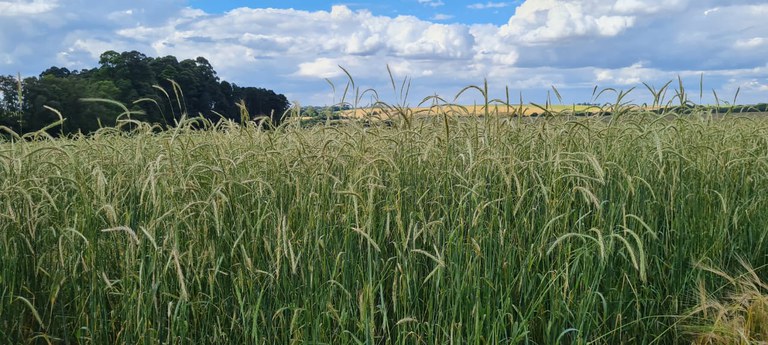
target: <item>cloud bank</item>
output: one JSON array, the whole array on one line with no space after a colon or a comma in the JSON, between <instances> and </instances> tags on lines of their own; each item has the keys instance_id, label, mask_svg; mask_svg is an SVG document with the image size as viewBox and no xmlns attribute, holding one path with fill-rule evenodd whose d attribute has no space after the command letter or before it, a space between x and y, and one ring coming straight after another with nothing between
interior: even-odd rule
<instances>
[{"instance_id":1,"label":"cloud bank","mask_svg":"<svg viewBox=\"0 0 768 345\"><path fill-rule=\"evenodd\" d=\"M539 101L554 84L569 102L589 101L593 86L628 88L643 82L660 86L679 75L697 89L702 72L706 86L721 95L733 95L739 87L743 102L768 102L768 27L763 23L768 14L768 5L762 1L673 0L664 2L645 0L527 0L515 9L504 2L478 2L469 8L509 11L509 21L505 25L444 23L446 16L427 20L405 15L394 17L377 15L367 10L355 10L339 5L324 11L304 11L291 9L239 8L219 15L188 7L181 1L140 1L124 2L77 0L66 2L37 0L29 1L0 1L0 74L34 74L54 64L74 69L95 67L99 54L106 50L138 50L152 56L174 55L180 58L208 57L222 78L241 84L270 87L304 104L327 104L335 101L324 78L343 84L345 76L339 65L346 67L359 85L375 87L385 95L390 88L386 65L399 77L413 77L413 103L435 93L450 98L462 87L487 80L498 97L507 85L513 92L521 91L529 101ZM417 0L425 7L442 7L443 1Z\"/></svg>"}]
</instances>

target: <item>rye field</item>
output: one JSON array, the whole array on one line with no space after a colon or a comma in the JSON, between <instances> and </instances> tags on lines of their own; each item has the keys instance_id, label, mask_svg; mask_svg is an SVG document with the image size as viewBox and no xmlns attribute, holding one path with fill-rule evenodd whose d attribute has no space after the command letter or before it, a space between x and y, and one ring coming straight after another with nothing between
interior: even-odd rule
<instances>
[{"instance_id":1,"label":"rye field","mask_svg":"<svg viewBox=\"0 0 768 345\"><path fill-rule=\"evenodd\" d=\"M291 120L277 128L222 123L206 130L185 123L162 133L134 122L132 130L105 128L92 135L52 139L44 133L0 142L0 343L6 344L762 344L768 339L768 117L716 116L706 111L658 114L638 111L607 117L546 116L534 120L508 117L458 117L448 114L383 124L355 122L307 127Z\"/></svg>"}]
</instances>

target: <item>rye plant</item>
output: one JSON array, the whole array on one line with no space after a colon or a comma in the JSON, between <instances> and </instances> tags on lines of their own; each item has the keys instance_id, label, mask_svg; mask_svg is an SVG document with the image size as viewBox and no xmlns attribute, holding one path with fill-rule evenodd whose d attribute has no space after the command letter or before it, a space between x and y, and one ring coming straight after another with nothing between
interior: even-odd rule
<instances>
[{"instance_id":1,"label":"rye plant","mask_svg":"<svg viewBox=\"0 0 768 345\"><path fill-rule=\"evenodd\" d=\"M123 117L123 128L103 128L94 134L55 139L40 133L0 144L0 343L101 344L277 344L599 344L746 343L765 340L765 329L753 320L764 320L768 253L768 151L768 120L758 117L716 117L625 111L624 93L618 93L618 118L559 116L555 113L534 120L493 117L487 100L483 117L458 116L464 107L441 106L439 97L430 98L430 114L415 114L403 105L377 105L397 120L394 127L374 120L301 127L291 120L269 131L249 121L212 123L183 117L174 129L164 131ZM486 85L462 90L479 92L490 101ZM723 332L722 327L742 327L751 333ZM660 105L665 88L654 92L654 105ZM735 278L748 267L745 279ZM508 92L503 106L510 108Z\"/></svg>"}]
</instances>

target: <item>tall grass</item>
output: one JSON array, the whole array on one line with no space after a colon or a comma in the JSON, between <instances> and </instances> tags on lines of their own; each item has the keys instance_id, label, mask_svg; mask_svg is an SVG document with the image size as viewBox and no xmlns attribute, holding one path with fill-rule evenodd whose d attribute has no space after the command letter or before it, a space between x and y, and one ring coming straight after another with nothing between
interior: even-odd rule
<instances>
[{"instance_id":1,"label":"tall grass","mask_svg":"<svg viewBox=\"0 0 768 345\"><path fill-rule=\"evenodd\" d=\"M389 107L406 118L393 127L355 123L305 128L289 123L270 131L226 122L209 131L187 129L191 122L161 134L132 121L132 132L106 128L91 136L0 143L0 343L169 344L211 343L410 344L555 344L682 343L716 341L705 322L713 300L728 299L728 274L751 264L750 277L766 283L768 255L768 120L760 118L717 118L704 114L681 116L628 112L615 119L551 117L530 121L442 116L415 118L403 104ZM753 284L758 296L765 296L764 284ZM487 98L487 88L473 88Z\"/></svg>"}]
</instances>

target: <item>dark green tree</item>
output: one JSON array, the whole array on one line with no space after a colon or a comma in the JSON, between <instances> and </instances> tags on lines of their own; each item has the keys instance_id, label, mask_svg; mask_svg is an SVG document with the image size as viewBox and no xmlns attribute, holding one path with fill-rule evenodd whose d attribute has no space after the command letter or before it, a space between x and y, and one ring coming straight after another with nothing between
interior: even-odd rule
<instances>
[{"instance_id":1,"label":"dark green tree","mask_svg":"<svg viewBox=\"0 0 768 345\"><path fill-rule=\"evenodd\" d=\"M23 130L24 124L23 92L20 91L23 88L18 76L0 76L0 126L4 126L9 128L15 132L19 133Z\"/></svg>"},{"instance_id":2,"label":"dark green tree","mask_svg":"<svg viewBox=\"0 0 768 345\"><path fill-rule=\"evenodd\" d=\"M23 100L19 101L18 93L19 83L13 76L0 77L0 124L18 132L38 130L57 120L58 116L45 106L59 110L67 119L63 127L56 129L53 134L62 133L91 132L102 126L113 126L122 108L103 102L83 102L84 98L100 98L120 102L130 110L132 118L171 127L185 114L189 117L203 116L215 122L222 119L241 120L241 110L238 104L244 104L252 118L270 116L274 124L279 124L290 104L284 96L263 88L243 87L221 80L208 60L202 57L180 61L174 56L151 58L137 51L121 52L107 51L100 56L99 67L88 70L73 71L63 67L50 66L37 77L25 79L22 90Z\"/></svg>"},{"instance_id":3,"label":"dark green tree","mask_svg":"<svg viewBox=\"0 0 768 345\"><path fill-rule=\"evenodd\" d=\"M28 108L25 114L27 125L26 131L36 131L58 120L58 115L44 106L56 109L67 118L62 127L50 130L52 134L62 133L67 134L80 132L87 133L97 130L101 126L114 126L120 110L105 103L83 101L84 98L98 98L109 99L119 93L118 88L110 81L93 81L82 78L60 78L49 74L39 78L25 78L25 99L28 104Z\"/></svg>"},{"instance_id":4,"label":"dark green tree","mask_svg":"<svg viewBox=\"0 0 768 345\"><path fill-rule=\"evenodd\" d=\"M251 87L247 87L243 88L233 85L233 93L234 99L242 100L252 118L263 117L270 117L274 125L278 125L284 120L285 112L290 108L290 103L284 95L275 93L274 91L261 88Z\"/></svg>"}]
</instances>

